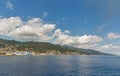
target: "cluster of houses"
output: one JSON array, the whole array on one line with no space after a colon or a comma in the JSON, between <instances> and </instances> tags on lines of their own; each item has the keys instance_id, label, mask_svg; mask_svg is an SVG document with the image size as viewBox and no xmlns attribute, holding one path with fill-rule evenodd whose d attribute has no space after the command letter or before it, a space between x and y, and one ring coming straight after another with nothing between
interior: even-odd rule
<instances>
[{"instance_id":1,"label":"cluster of houses","mask_svg":"<svg viewBox=\"0 0 120 76\"><path fill-rule=\"evenodd\" d=\"M31 53L26 51L24 52L14 52L13 55L30 55Z\"/></svg>"},{"instance_id":2,"label":"cluster of houses","mask_svg":"<svg viewBox=\"0 0 120 76\"><path fill-rule=\"evenodd\" d=\"M0 52L0 55L5 55L9 56L16 55L31 55L31 53L26 51L22 51L12 52L7 52L3 51L5 52Z\"/></svg>"}]
</instances>

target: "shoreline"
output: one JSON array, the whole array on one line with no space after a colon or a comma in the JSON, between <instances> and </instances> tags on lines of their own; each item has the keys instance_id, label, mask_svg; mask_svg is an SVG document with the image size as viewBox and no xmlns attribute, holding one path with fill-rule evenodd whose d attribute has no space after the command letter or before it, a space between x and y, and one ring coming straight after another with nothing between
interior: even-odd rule
<instances>
[{"instance_id":1,"label":"shoreline","mask_svg":"<svg viewBox=\"0 0 120 76\"><path fill-rule=\"evenodd\" d=\"M1 56L118 56L116 55L0 55Z\"/></svg>"}]
</instances>

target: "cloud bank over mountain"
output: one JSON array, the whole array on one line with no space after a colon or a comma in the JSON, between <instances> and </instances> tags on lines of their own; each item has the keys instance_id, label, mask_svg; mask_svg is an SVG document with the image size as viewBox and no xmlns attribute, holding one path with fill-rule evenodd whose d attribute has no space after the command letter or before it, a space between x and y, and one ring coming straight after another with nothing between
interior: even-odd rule
<instances>
[{"instance_id":1,"label":"cloud bank over mountain","mask_svg":"<svg viewBox=\"0 0 120 76\"><path fill-rule=\"evenodd\" d=\"M68 30L62 31L61 29L57 28L56 29L56 24L48 23L43 21L42 19L38 18L33 18L29 20L25 21L24 21L19 17L15 17L3 18L4 17L0 18L0 35L5 36L7 36L16 40L23 41L28 41L45 42L50 42L56 44L66 45L82 48L86 48L90 49L89 48L100 50L120 50L120 46L114 45L114 46L111 44L100 45L101 43L105 41L106 40L102 37L95 35L89 35L73 36L69 34L72 33ZM119 34L115 33L108 33L107 39L111 39L120 38Z\"/></svg>"},{"instance_id":2,"label":"cloud bank over mountain","mask_svg":"<svg viewBox=\"0 0 120 76\"><path fill-rule=\"evenodd\" d=\"M20 17L12 17L8 18L1 18L0 21L0 34L3 35L9 36L19 40L30 41L48 41L48 42L52 40L52 41L56 43L64 44L65 45L80 44L92 44L102 41L102 38L96 35L89 35L77 36L73 36L69 35L70 31L66 30L64 31L60 30L62 29L56 28L56 24L45 23L45 22L41 20L43 19L37 18L33 18L27 21L23 21ZM53 41L54 38L55 41Z\"/></svg>"}]
</instances>

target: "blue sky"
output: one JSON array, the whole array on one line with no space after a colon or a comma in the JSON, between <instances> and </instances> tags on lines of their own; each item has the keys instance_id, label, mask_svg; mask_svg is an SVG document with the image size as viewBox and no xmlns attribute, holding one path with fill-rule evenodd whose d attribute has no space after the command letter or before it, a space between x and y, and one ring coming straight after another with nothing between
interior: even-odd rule
<instances>
[{"instance_id":1,"label":"blue sky","mask_svg":"<svg viewBox=\"0 0 120 76\"><path fill-rule=\"evenodd\" d=\"M30 39L31 40L35 40L36 42L36 37L32 38L30 37L36 34L38 40L39 41L49 42L57 44L70 45L77 47L84 48L89 48L93 49L102 50L102 52L114 53L115 54L120 54L120 29L119 31L120 25L120 0L50 0L52 1L46 0L0 0L0 18L1 16L0 25L0 37L3 38L19 40L21 41L21 40L25 41ZM34 32L34 28L39 31L38 32ZM28 34L28 37L23 37L23 33L27 36ZM96 42L92 42L88 39L91 39ZM36 23L37 21L37 24L36 24L31 26L31 24ZM36 26L37 25L40 25L38 26L37 27L40 29L36 29ZM22 29L22 32L18 31L20 29ZM56 37L55 33L59 34L59 36L57 35ZM15 31L16 33L15 32L13 36L13 31ZM63 38L68 38L68 42L66 39ZM17 21L18 19L18 23L14 23ZM33 31L31 33L30 29L31 30ZM45 35L43 32L46 32ZM17 34L16 29L18 32ZM40 30L42 30L42 33L41 32ZM44 38L46 37L47 37L47 39ZM44 40L42 38L46 39L45 40ZM28 22L31 21L30 23ZM8 31L3 31L6 30ZM93 45L95 46L90 46ZM117 51L112 51L115 50Z\"/></svg>"},{"instance_id":2,"label":"blue sky","mask_svg":"<svg viewBox=\"0 0 120 76\"><path fill-rule=\"evenodd\" d=\"M76 35L85 33L86 34L96 34L97 30L98 27L104 25L105 23L106 27L105 26L106 30L102 30L105 31L102 33L106 33L111 32L111 29L114 32L119 32L119 28L116 28L114 27L119 27L120 21L120 15L119 4L118 4L120 1L118 0L112 1L114 0L105 0L107 1L101 0L102 1L98 0L65 0L67 1L61 0L54 0L50 1L46 0L35 0L37 1L31 0L30 1L24 0L10 0L9 3L10 1L13 5L13 8L15 9L11 10L7 9L5 5L5 2L7 2L7 0L1 0L1 9L0 7L1 12L0 15L4 17L19 16L22 18L27 19L30 17L39 17L43 19L44 21L54 23L58 23L57 27L62 28L60 29L67 30L65 29L71 30L71 31L74 36L74 34ZM42 18L42 16L46 11L48 15L46 18ZM65 20L61 20L64 18L65 18ZM80 33L75 33L77 32L76 31L79 32ZM84 22L87 21L86 23ZM113 2L113 6L112 4ZM73 30L77 30L75 31Z\"/></svg>"}]
</instances>

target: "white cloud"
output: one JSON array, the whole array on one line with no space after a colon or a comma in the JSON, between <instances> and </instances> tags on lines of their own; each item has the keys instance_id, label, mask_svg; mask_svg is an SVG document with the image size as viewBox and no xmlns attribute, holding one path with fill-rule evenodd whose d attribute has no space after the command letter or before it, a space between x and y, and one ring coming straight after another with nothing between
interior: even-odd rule
<instances>
[{"instance_id":1,"label":"white cloud","mask_svg":"<svg viewBox=\"0 0 120 76\"><path fill-rule=\"evenodd\" d=\"M59 29L57 29L54 34L54 36L56 36L57 37L55 41L55 43L64 45L68 45L77 47L82 48L87 48L85 47L89 45L90 46L100 42L103 40L101 37L94 35L90 35L76 36L71 36L66 34Z\"/></svg>"},{"instance_id":2,"label":"white cloud","mask_svg":"<svg viewBox=\"0 0 120 76\"><path fill-rule=\"evenodd\" d=\"M0 18L0 34L4 34L2 35L7 34L9 34L7 33L13 30L17 28L15 27L18 27L22 25L22 22L20 17L12 17L8 18Z\"/></svg>"},{"instance_id":3,"label":"white cloud","mask_svg":"<svg viewBox=\"0 0 120 76\"><path fill-rule=\"evenodd\" d=\"M46 11L42 16L42 18L46 18L48 14Z\"/></svg>"},{"instance_id":4,"label":"white cloud","mask_svg":"<svg viewBox=\"0 0 120 76\"><path fill-rule=\"evenodd\" d=\"M100 51L113 54L120 55L120 46L119 45L109 44L104 44L106 45L102 45L95 48L96 50L100 50Z\"/></svg>"},{"instance_id":5,"label":"white cloud","mask_svg":"<svg viewBox=\"0 0 120 76\"><path fill-rule=\"evenodd\" d=\"M49 24L45 23L39 18L34 18L25 22L20 19L22 18L18 17L12 17L8 18L1 18L0 21L0 28L1 26L0 31L0 35L4 35L9 36L15 38L19 40L32 41L30 40L37 41L50 41L48 40L52 39L52 35L51 35L53 31L55 28L55 24Z\"/></svg>"},{"instance_id":6,"label":"white cloud","mask_svg":"<svg viewBox=\"0 0 120 76\"><path fill-rule=\"evenodd\" d=\"M8 2L4 2L6 3L6 7L11 10L15 9L13 8L13 4L11 2L7 1Z\"/></svg>"},{"instance_id":7,"label":"white cloud","mask_svg":"<svg viewBox=\"0 0 120 76\"><path fill-rule=\"evenodd\" d=\"M120 38L120 34L111 32L109 33L108 33L107 37L110 39L115 39Z\"/></svg>"},{"instance_id":8,"label":"white cloud","mask_svg":"<svg viewBox=\"0 0 120 76\"><path fill-rule=\"evenodd\" d=\"M66 34L70 34L70 31L68 30L66 30L62 33Z\"/></svg>"}]
</instances>

